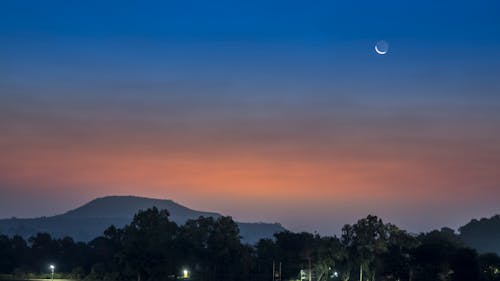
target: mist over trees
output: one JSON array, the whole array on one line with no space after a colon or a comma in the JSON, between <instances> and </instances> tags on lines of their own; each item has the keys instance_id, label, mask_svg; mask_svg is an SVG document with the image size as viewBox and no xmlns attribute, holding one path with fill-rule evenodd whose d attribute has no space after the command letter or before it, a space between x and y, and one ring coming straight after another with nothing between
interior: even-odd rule
<instances>
[{"instance_id":1,"label":"mist over trees","mask_svg":"<svg viewBox=\"0 0 500 281\"><path fill-rule=\"evenodd\" d=\"M19 236L0 236L0 273L11 274L22 279L37 274L47 274L49 264L55 264L57 277L89 280L134 280L141 281L184 279L184 270L189 272L188 279L208 281L223 280L259 281L273 279L273 266L281 265L281 280L300 280L301 276L315 281L332 280L349 280L454 281L489 281L500 280L500 258L495 254L479 254L474 250L466 247L458 235L452 230L447 228L417 235L412 235L392 224L384 222L376 216L368 216L351 225L344 225L341 237L321 236L317 234L285 232L276 233L273 239L261 239L255 246L242 243L237 224L229 217L202 217L188 221L183 225L178 225L170 220L168 211L152 208L137 213L131 222L122 228L111 226L104 231L103 235L87 243L76 242L71 238L54 239L49 234L41 233L26 240Z\"/></svg>"}]
</instances>

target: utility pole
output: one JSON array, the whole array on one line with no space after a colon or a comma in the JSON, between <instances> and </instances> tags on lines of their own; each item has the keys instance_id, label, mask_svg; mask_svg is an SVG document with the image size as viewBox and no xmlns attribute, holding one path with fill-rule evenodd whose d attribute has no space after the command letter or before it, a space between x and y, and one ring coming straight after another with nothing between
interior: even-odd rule
<instances>
[{"instance_id":1,"label":"utility pole","mask_svg":"<svg viewBox=\"0 0 500 281\"><path fill-rule=\"evenodd\" d=\"M279 271L276 271L276 267L275 262L273 259L273 264L272 281L281 281L282 271L282 264L283 263L279 262Z\"/></svg>"},{"instance_id":2,"label":"utility pole","mask_svg":"<svg viewBox=\"0 0 500 281\"><path fill-rule=\"evenodd\" d=\"M312 281L312 277L311 264L311 259L309 256L308 260L309 266L309 281Z\"/></svg>"},{"instance_id":3,"label":"utility pole","mask_svg":"<svg viewBox=\"0 0 500 281\"><path fill-rule=\"evenodd\" d=\"M279 281L281 281L282 277L282 264L280 261L279 266Z\"/></svg>"},{"instance_id":4,"label":"utility pole","mask_svg":"<svg viewBox=\"0 0 500 281\"><path fill-rule=\"evenodd\" d=\"M52 263L49 267L51 271L51 280L55 279L54 278L54 273L55 267Z\"/></svg>"},{"instance_id":5,"label":"utility pole","mask_svg":"<svg viewBox=\"0 0 500 281\"><path fill-rule=\"evenodd\" d=\"M275 281L275 261L273 260L272 275L272 281Z\"/></svg>"},{"instance_id":6,"label":"utility pole","mask_svg":"<svg viewBox=\"0 0 500 281\"><path fill-rule=\"evenodd\" d=\"M363 273L362 264L360 264L360 281L364 280L363 279Z\"/></svg>"},{"instance_id":7,"label":"utility pole","mask_svg":"<svg viewBox=\"0 0 500 281\"><path fill-rule=\"evenodd\" d=\"M282 279L282 264L280 261L279 266L279 281L283 280Z\"/></svg>"}]
</instances>

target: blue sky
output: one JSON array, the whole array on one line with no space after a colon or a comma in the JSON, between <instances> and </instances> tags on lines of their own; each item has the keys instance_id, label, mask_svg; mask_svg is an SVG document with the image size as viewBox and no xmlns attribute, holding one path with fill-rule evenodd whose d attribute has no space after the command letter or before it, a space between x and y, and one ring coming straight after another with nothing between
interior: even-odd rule
<instances>
[{"instance_id":1,"label":"blue sky","mask_svg":"<svg viewBox=\"0 0 500 281\"><path fill-rule=\"evenodd\" d=\"M492 199L500 194L500 177L494 168L500 164L500 16L500 1L66 1L1 1L0 9L0 156L0 216L28 216L61 212L100 195L129 194L171 198L194 207L234 215L237 219L281 221L293 230L315 229L332 234L343 224L371 211L414 231L445 225L457 226L474 216L487 216L499 211ZM376 55L373 45L381 39L390 43L388 55ZM10 202L30 201L30 209Z\"/></svg>"}]
</instances>

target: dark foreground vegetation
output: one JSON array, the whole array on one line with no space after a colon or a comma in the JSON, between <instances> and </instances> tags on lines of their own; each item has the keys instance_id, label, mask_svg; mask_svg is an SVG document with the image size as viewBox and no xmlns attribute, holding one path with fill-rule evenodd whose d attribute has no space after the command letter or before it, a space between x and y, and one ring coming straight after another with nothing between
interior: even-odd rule
<instances>
[{"instance_id":1,"label":"dark foreground vegetation","mask_svg":"<svg viewBox=\"0 0 500 281\"><path fill-rule=\"evenodd\" d=\"M243 244L240 239L238 226L230 217L210 218L201 217L180 226L169 220L169 212L153 208L136 214L131 223L122 228L110 227L99 237L88 243L74 242L72 238L55 239L45 233L40 233L26 241L21 237L0 236L0 273L9 274L15 278L33 277L35 273L48 278L50 264L56 265L56 277L91 280L135 280L139 281L154 280L173 280L186 278L184 271L188 272L188 279L209 281L244 280L290 280L304 279L313 281L328 280L386 280L437 281L442 280L487 281L500 280L500 258L495 254L479 254L474 250L466 247L452 229L445 228L416 236L411 235L391 224L386 224L374 216L369 216L352 225L345 225L340 238L304 233L283 232L275 234L274 239L262 239L254 246ZM277 270L281 263L281 276L273 274L273 263Z\"/></svg>"}]
</instances>

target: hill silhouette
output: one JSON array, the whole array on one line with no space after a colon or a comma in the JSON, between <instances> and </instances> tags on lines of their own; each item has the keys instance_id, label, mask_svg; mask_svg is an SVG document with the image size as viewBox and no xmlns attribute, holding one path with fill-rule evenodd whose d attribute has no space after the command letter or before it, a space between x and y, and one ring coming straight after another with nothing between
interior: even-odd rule
<instances>
[{"instance_id":1,"label":"hill silhouette","mask_svg":"<svg viewBox=\"0 0 500 281\"><path fill-rule=\"evenodd\" d=\"M179 224L182 224L189 219L196 218L200 216L211 217L220 217L221 215L216 213L210 212L199 211L188 208L168 199L159 199L130 196L109 196L95 199L80 207L55 217L78 219L87 218L122 218L131 219L138 210L145 210L155 205L159 209L167 209L170 214L170 219Z\"/></svg>"},{"instance_id":2,"label":"hill silhouette","mask_svg":"<svg viewBox=\"0 0 500 281\"><path fill-rule=\"evenodd\" d=\"M474 219L465 225L459 228L460 236L463 241L469 246L474 248L482 253L490 252L494 252L500 255L500 215L496 215L489 218L483 218L479 220Z\"/></svg>"},{"instance_id":3,"label":"hill silhouette","mask_svg":"<svg viewBox=\"0 0 500 281\"><path fill-rule=\"evenodd\" d=\"M171 200L158 199L130 196L109 196L95 199L82 206L59 215L47 217L20 219L16 218L4 219L0 219L0 234L13 235L20 235L26 238L40 232L46 232L55 237L60 237L69 236L78 241L88 241L100 235L108 226L113 225L121 227L130 222L137 211L147 209L155 206L160 209L167 209L170 214L170 219L178 224L183 224L190 219L195 219L201 216L218 218L222 214L194 210L181 205ZM272 237L274 233L286 230L279 223L260 223L238 222L242 238L244 242L252 244L263 238L268 238Z\"/></svg>"}]
</instances>

